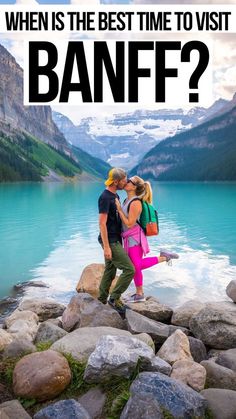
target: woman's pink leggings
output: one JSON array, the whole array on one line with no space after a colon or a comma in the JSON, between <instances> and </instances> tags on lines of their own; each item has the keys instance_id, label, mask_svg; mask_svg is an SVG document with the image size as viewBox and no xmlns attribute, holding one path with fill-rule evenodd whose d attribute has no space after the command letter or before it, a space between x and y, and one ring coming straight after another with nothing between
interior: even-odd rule
<instances>
[{"instance_id":1,"label":"woman's pink leggings","mask_svg":"<svg viewBox=\"0 0 236 419\"><path fill-rule=\"evenodd\" d=\"M143 277L142 270L158 264L158 257L149 257L143 258L143 251L141 246L137 245L137 246L130 247L128 250L128 255L130 258L135 268L135 273L134 278L135 286L138 287L143 285Z\"/></svg>"}]
</instances>

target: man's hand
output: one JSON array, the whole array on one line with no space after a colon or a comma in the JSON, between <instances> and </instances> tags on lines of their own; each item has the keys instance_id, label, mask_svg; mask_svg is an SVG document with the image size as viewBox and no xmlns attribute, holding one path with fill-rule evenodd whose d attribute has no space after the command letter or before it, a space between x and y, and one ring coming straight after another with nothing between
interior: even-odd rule
<instances>
[{"instance_id":1,"label":"man's hand","mask_svg":"<svg viewBox=\"0 0 236 419\"><path fill-rule=\"evenodd\" d=\"M105 259L110 260L112 259L112 252L110 247L105 247L104 250L104 255Z\"/></svg>"}]
</instances>

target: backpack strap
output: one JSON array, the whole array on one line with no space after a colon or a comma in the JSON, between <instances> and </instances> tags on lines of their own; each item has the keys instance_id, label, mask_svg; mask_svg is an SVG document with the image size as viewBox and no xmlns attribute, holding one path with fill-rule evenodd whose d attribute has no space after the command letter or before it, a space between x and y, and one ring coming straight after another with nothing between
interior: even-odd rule
<instances>
[{"instance_id":1,"label":"backpack strap","mask_svg":"<svg viewBox=\"0 0 236 419\"><path fill-rule=\"evenodd\" d=\"M129 215L129 211L131 203L135 201L140 201L142 205L142 200L138 198L133 198L135 199L131 200L129 204L128 203L127 212ZM137 224L143 229L139 221L140 220L136 220Z\"/></svg>"},{"instance_id":2,"label":"backpack strap","mask_svg":"<svg viewBox=\"0 0 236 419\"><path fill-rule=\"evenodd\" d=\"M141 199L137 198L135 198L131 200L128 205L127 209L127 213L129 213L130 206L132 202L136 201L140 201L141 203Z\"/></svg>"}]
</instances>

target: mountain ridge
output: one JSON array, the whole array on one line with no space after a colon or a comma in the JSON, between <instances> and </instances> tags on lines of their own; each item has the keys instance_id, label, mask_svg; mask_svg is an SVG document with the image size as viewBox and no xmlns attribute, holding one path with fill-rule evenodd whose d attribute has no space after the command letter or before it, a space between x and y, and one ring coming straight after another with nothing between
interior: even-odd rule
<instances>
[{"instance_id":1,"label":"mountain ridge","mask_svg":"<svg viewBox=\"0 0 236 419\"><path fill-rule=\"evenodd\" d=\"M200 107L193 108L187 112L180 108L175 110L169 109L162 109L153 111L147 110L138 110L124 114L117 114L112 117L100 119L93 117L84 118L80 121L79 125L75 125L67 116L54 111L52 115L54 121L70 143L77 146L114 166L121 166L128 170L138 164L147 152L164 139L202 123L208 116L210 117L215 113L227 105L228 101L220 99L207 109Z\"/></svg>"},{"instance_id":2,"label":"mountain ridge","mask_svg":"<svg viewBox=\"0 0 236 419\"><path fill-rule=\"evenodd\" d=\"M91 156L78 148L75 149L69 144L52 119L52 111L50 106L24 106L23 101L23 70L16 61L9 51L0 44L0 181L23 181L28 180L41 181L43 180L62 181L69 178L76 179L85 171L88 175L82 177L94 179L105 177L107 172L110 168L109 165Z\"/></svg>"},{"instance_id":3,"label":"mountain ridge","mask_svg":"<svg viewBox=\"0 0 236 419\"><path fill-rule=\"evenodd\" d=\"M232 102L228 107L230 110L222 114L220 114L187 131L166 139L151 150L146 154L141 162L131 170L132 174L136 173L140 176L160 180L194 180L198 181L213 180L236 180L236 105L234 97Z\"/></svg>"}]
</instances>

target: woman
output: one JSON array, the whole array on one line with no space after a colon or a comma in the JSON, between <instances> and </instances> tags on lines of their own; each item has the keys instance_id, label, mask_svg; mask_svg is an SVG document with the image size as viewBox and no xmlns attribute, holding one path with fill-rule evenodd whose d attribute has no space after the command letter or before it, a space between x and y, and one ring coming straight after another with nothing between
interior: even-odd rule
<instances>
[{"instance_id":1,"label":"woman","mask_svg":"<svg viewBox=\"0 0 236 419\"><path fill-rule=\"evenodd\" d=\"M162 262L169 262L170 260L179 258L178 254L162 251L158 257L150 257L142 258L150 251L149 249L148 242L143 230L138 223L139 218L142 211L142 201L152 204L152 191L150 183L145 181L136 175L128 179L126 186L124 188L127 193L127 197L122 206L121 205L118 199L116 199L116 204L122 223L122 228L123 232L122 234L124 246L135 268L135 273L134 280L136 288L136 293L130 297L130 299L126 302L140 302L145 300L143 289L143 277L142 270L150 267Z\"/></svg>"}]
</instances>

